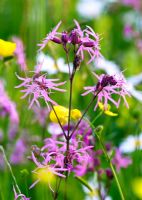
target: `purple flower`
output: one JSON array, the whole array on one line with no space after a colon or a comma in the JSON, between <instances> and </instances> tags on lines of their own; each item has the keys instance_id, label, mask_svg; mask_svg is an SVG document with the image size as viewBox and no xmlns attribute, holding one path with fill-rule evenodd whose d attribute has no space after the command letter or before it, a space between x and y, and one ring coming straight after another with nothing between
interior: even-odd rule
<instances>
[{"instance_id":1,"label":"purple flower","mask_svg":"<svg viewBox=\"0 0 142 200\"><path fill-rule=\"evenodd\" d=\"M132 160L131 159L127 157L123 157L119 149L116 149L114 158L113 158L112 162L116 167L117 171L118 171L122 168L128 168L126 167L132 163Z\"/></svg>"},{"instance_id":2,"label":"purple flower","mask_svg":"<svg viewBox=\"0 0 142 200\"><path fill-rule=\"evenodd\" d=\"M66 47L67 43L71 45L71 44L75 46L76 48L76 56L77 54L80 58L81 56L81 60L84 60L84 52L87 51L90 56L90 59L88 63L92 62L94 59L101 56L99 43L100 39L99 40L99 35L95 33L91 27L87 26L86 27L86 28L82 30L79 24L75 19L74 22L76 26L74 29L73 29L68 33L67 31L63 31L62 33L57 32L57 30L59 27L61 23L62 22L59 22L52 32L51 31L43 41L43 43L38 46L41 46L40 50L42 50L50 40L54 42L62 45L66 51L68 51Z\"/></svg>"},{"instance_id":3,"label":"purple flower","mask_svg":"<svg viewBox=\"0 0 142 200\"><path fill-rule=\"evenodd\" d=\"M7 94L6 93L4 89L4 87L2 81L0 81L0 116L5 117L7 115L9 116L10 120L9 129L8 134L10 139L13 139L14 138L18 128L19 121L19 117L17 112L15 103L11 101Z\"/></svg>"},{"instance_id":4,"label":"purple flower","mask_svg":"<svg viewBox=\"0 0 142 200\"><path fill-rule=\"evenodd\" d=\"M97 95L97 102L95 108L96 109L97 107L99 102L103 102L105 107L107 108L108 101L110 101L118 108L120 104L121 99L122 97L127 108L128 107L129 107L125 96L127 95L130 96L130 95L127 90L127 87L126 82L123 75L122 74L118 76L114 75L112 76L103 74L99 76L97 74L93 73L98 80L98 81L97 85L93 86L84 87L84 89L87 91L82 94L84 96L90 93L93 93L93 95ZM119 97L118 101L114 100L112 96L114 94L119 96Z\"/></svg>"},{"instance_id":5,"label":"purple flower","mask_svg":"<svg viewBox=\"0 0 142 200\"><path fill-rule=\"evenodd\" d=\"M40 49L38 50L42 50L47 44L49 40L53 41L57 43L61 43L61 41L59 37L58 39L58 34L57 30L58 30L62 22L60 21L52 31L48 34L47 35L46 37L41 44L38 44L39 47L40 45Z\"/></svg>"},{"instance_id":6,"label":"purple flower","mask_svg":"<svg viewBox=\"0 0 142 200\"><path fill-rule=\"evenodd\" d=\"M20 66L22 71L25 71L27 68L26 60L24 50L24 46L22 40L20 38L14 37L13 40L16 44L15 56L17 57L17 62Z\"/></svg>"},{"instance_id":7,"label":"purple flower","mask_svg":"<svg viewBox=\"0 0 142 200\"><path fill-rule=\"evenodd\" d=\"M140 9L141 4L140 0L122 0L122 3L126 5L131 6L135 9L138 10Z\"/></svg>"},{"instance_id":8,"label":"purple flower","mask_svg":"<svg viewBox=\"0 0 142 200\"><path fill-rule=\"evenodd\" d=\"M57 83L55 82L59 80L60 79L48 79L47 80L46 75L41 75L41 74L36 72L33 77L29 78L30 77L23 78L17 75L18 79L19 79L23 81L24 82L19 85L15 87L17 88L24 87L26 88L20 91L25 93L23 97L22 95L22 99L28 96L28 95L32 96L32 99L28 99L30 100L30 104L29 107L30 109L35 102L39 107L40 105L38 100L41 98L44 99L46 103L50 102L55 105L57 105L57 103L50 98L51 90L60 91L60 92L64 92L66 91L57 87L65 84L65 82Z\"/></svg>"},{"instance_id":9,"label":"purple flower","mask_svg":"<svg viewBox=\"0 0 142 200\"><path fill-rule=\"evenodd\" d=\"M27 146L26 141L22 138L20 138L16 143L14 150L10 158L10 162L15 165L20 164L25 162L25 155L27 151Z\"/></svg>"},{"instance_id":10,"label":"purple flower","mask_svg":"<svg viewBox=\"0 0 142 200\"><path fill-rule=\"evenodd\" d=\"M16 190L15 189L13 185L14 196L14 200L18 200L19 198L23 200L30 200L30 198L28 198L23 194L17 194Z\"/></svg>"},{"instance_id":11,"label":"purple flower","mask_svg":"<svg viewBox=\"0 0 142 200\"><path fill-rule=\"evenodd\" d=\"M36 122L35 121L39 123L40 125L44 127L46 125L47 117L49 113L49 110L45 107L41 107L33 106L33 108L32 108L35 115L34 116L34 120L32 121Z\"/></svg>"},{"instance_id":12,"label":"purple flower","mask_svg":"<svg viewBox=\"0 0 142 200\"><path fill-rule=\"evenodd\" d=\"M62 167L60 167L52 163L51 165L50 163L52 160L52 156L54 156L55 152L47 153L46 154L42 153L41 156L41 157L43 161L41 163L41 161L39 162L35 156L33 152L32 153L32 159L34 163L35 163L37 167L33 172L34 173L37 175L41 172L39 171L43 169L46 170L46 174L47 173L59 176L60 177L65 178L65 175L62 173L68 170L67 169ZM34 187L37 183L41 181L40 178L40 176L37 177L39 177L30 187L30 189ZM49 182L49 186L50 188L50 184Z\"/></svg>"}]
</instances>

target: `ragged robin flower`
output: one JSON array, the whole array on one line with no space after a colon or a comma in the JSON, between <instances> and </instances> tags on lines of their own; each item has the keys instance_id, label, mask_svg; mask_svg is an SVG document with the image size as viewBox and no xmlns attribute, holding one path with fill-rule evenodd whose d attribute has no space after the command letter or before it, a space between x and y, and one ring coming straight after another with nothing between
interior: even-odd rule
<instances>
[{"instance_id":1,"label":"ragged robin flower","mask_svg":"<svg viewBox=\"0 0 142 200\"><path fill-rule=\"evenodd\" d=\"M57 103L53 100L51 99L50 95L53 90L62 92L66 92L64 91L66 90L58 88L58 86L65 84L65 82L57 83L56 82L60 79L47 79L45 74L43 75L41 75L39 69L37 69L32 77L27 77L23 78L17 75L17 78L22 81L24 81L19 85L14 88L17 88L24 87L26 88L20 91L26 93L21 97L24 98L28 96L28 95L32 96L32 99L30 99L30 103L29 108L35 103L39 106L40 106L39 101L40 98L44 99L47 104L49 102L55 105L57 105Z\"/></svg>"},{"instance_id":2,"label":"ragged robin flower","mask_svg":"<svg viewBox=\"0 0 142 200\"><path fill-rule=\"evenodd\" d=\"M89 62L88 63L92 62L95 58L97 58L101 56L99 43L100 41L99 35L98 34L94 32L92 28L88 26L86 26L86 28L82 30L79 24L76 20L74 20L75 26L70 32L65 31L61 32L57 32L61 24L61 20L57 25L46 37L42 42L42 43L37 46L40 46L40 50L42 50L46 46L49 41L62 45L65 50L68 51L67 48L67 44L72 45L75 47L76 47L76 55L77 55L82 59L80 60L84 60L84 52L86 52L89 54L90 58Z\"/></svg>"},{"instance_id":3,"label":"ragged robin flower","mask_svg":"<svg viewBox=\"0 0 142 200\"><path fill-rule=\"evenodd\" d=\"M97 102L95 108L95 110L98 106L98 103L101 102L104 104L105 110L106 108L109 100L111 102L118 108L120 104L121 99L123 99L126 106L128 108L129 106L126 99L126 96L130 96L129 92L127 90L127 85L123 75L121 73L119 76L113 75L110 76L110 75L103 74L101 75L100 76L95 73L93 73L94 75L98 80L97 84L94 86L88 86L83 88L87 91L82 94L84 96L90 93L93 93L94 96L95 94L97 98ZM113 97L113 95L118 96L118 100L116 101Z\"/></svg>"}]
</instances>

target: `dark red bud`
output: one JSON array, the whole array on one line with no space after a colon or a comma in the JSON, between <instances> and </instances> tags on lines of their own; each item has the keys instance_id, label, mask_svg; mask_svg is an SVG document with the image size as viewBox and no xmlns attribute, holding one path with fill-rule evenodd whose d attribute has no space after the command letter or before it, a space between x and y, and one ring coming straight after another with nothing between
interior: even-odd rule
<instances>
[{"instance_id":1,"label":"dark red bud","mask_svg":"<svg viewBox=\"0 0 142 200\"><path fill-rule=\"evenodd\" d=\"M62 34L61 39L64 44L66 44L68 42L69 38L68 34L66 33L68 32L62 32Z\"/></svg>"},{"instance_id":2,"label":"dark red bud","mask_svg":"<svg viewBox=\"0 0 142 200\"><path fill-rule=\"evenodd\" d=\"M62 42L60 38L55 37L51 40L54 42L58 44L61 44Z\"/></svg>"},{"instance_id":3,"label":"dark red bud","mask_svg":"<svg viewBox=\"0 0 142 200\"><path fill-rule=\"evenodd\" d=\"M94 47L94 42L90 42L92 41L88 42L83 42L83 45L86 47Z\"/></svg>"}]
</instances>

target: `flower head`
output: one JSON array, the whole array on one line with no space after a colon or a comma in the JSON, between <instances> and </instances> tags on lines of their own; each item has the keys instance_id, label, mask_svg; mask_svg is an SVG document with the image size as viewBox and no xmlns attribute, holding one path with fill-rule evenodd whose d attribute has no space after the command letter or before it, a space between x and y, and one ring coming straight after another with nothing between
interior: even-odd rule
<instances>
[{"instance_id":1,"label":"flower head","mask_svg":"<svg viewBox=\"0 0 142 200\"><path fill-rule=\"evenodd\" d=\"M19 117L17 112L15 103L12 101L11 100L5 91L4 86L2 81L0 81L0 116L5 117L7 115L9 116L10 122L9 127L9 131L8 136L9 134L9 139L13 139L14 138L18 128L19 121Z\"/></svg>"},{"instance_id":2,"label":"flower head","mask_svg":"<svg viewBox=\"0 0 142 200\"><path fill-rule=\"evenodd\" d=\"M94 86L92 86L84 87L85 90L88 90L86 92L82 94L83 96L88 94L91 93L92 93L97 96L97 103L95 107L95 110L98 105L99 102L101 102L103 103L105 108L107 108L108 101L111 101L117 108L119 107L121 98L123 98L124 102L127 108L128 106L128 105L127 101L125 97L126 95L130 96L127 90L126 83L126 82L123 76L122 75L118 76L114 75L107 75L103 74L99 76L97 74L93 73L98 80L98 83ZM119 97L118 101L115 101L112 97L113 94L118 95Z\"/></svg>"},{"instance_id":3,"label":"flower head","mask_svg":"<svg viewBox=\"0 0 142 200\"><path fill-rule=\"evenodd\" d=\"M56 42L57 43L61 43L61 40L56 36L58 36L58 32L57 31L60 26L62 22L60 21L52 31L48 34L47 35L46 37L41 44L38 44L39 47L40 45L40 50L42 50L47 44L50 40Z\"/></svg>"},{"instance_id":4,"label":"flower head","mask_svg":"<svg viewBox=\"0 0 142 200\"><path fill-rule=\"evenodd\" d=\"M122 168L128 168L126 167L132 163L132 160L131 159L127 157L123 157L119 149L116 149L115 155L112 161L112 162L116 167L117 171L118 171Z\"/></svg>"},{"instance_id":5,"label":"flower head","mask_svg":"<svg viewBox=\"0 0 142 200\"><path fill-rule=\"evenodd\" d=\"M61 23L60 21L55 28L51 31L43 41L41 45L40 43L39 46L41 46L40 50L42 50L46 45L49 41L60 44L67 50L66 47L67 43L68 44L76 46L76 55L80 56L82 61L84 58L84 52L86 51L90 55L90 59L88 63L92 62L95 58L97 58L101 56L99 43L100 39L99 40L99 35L95 33L91 27L87 26L86 27L86 28L82 30L79 24L75 19L74 22L76 27L73 29L68 33L67 31L63 31L62 33L57 32L57 30L59 27Z\"/></svg>"},{"instance_id":6,"label":"flower head","mask_svg":"<svg viewBox=\"0 0 142 200\"><path fill-rule=\"evenodd\" d=\"M135 135L130 135L125 139L123 140L119 147L120 151L124 153L130 153L136 150L137 149L142 149L142 133L139 134L141 135L137 135L133 136Z\"/></svg>"},{"instance_id":7,"label":"flower head","mask_svg":"<svg viewBox=\"0 0 142 200\"><path fill-rule=\"evenodd\" d=\"M0 41L0 56L4 57L13 56L16 49L16 43L11 42L2 40L1 38Z\"/></svg>"},{"instance_id":8,"label":"flower head","mask_svg":"<svg viewBox=\"0 0 142 200\"><path fill-rule=\"evenodd\" d=\"M58 123L58 118L63 126L64 125L67 124L69 115L69 109L65 107L58 105L56 106L54 106L52 111L50 113L50 118L52 122L57 123ZM77 120L81 117L81 112L77 109L72 109L71 112L71 119L76 121Z\"/></svg>"},{"instance_id":9,"label":"flower head","mask_svg":"<svg viewBox=\"0 0 142 200\"><path fill-rule=\"evenodd\" d=\"M112 113L114 112L110 111L111 107L109 104L105 107L103 104L104 103L98 102L98 107L99 105L100 111L101 109L104 113L105 114L109 116L116 116L119 114L116 113Z\"/></svg>"},{"instance_id":10,"label":"flower head","mask_svg":"<svg viewBox=\"0 0 142 200\"><path fill-rule=\"evenodd\" d=\"M17 58L17 62L20 66L22 71L25 71L27 68L26 60L24 50L24 46L22 40L20 38L14 37L13 40L16 44L16 48L14 52L14 53Z\"/></svg>"},{"instance_id":11,"label":"flower head","mask_svg":"<svg viewBox=\"0 0 142 200\"><path fill-rule=\"evenodd\" d=\"M38 73L39 72L35 73L33 77L29 77L23 78L17 75L18 79L22 80L24 82L19 85L15 88L25 87L25 89L20 91L25 93L25 95L21 98L24 98L29 95L33 96L32 97L32 101L31 99L29 107L30 109L34 102L39 106L39 101L37 101L41 98L44 99L46 103L50 102L55 105L57 105L57 103L50 98L51 91L53 90L63 92L65 92L66 91L57 87L65 84L65 82L57 83L55 82L59 80L60 79L48 79L47 80L46 75L41 75L42 74Z\"/></svg>"},{"instance_id":12,"label":"flower head","mask_svg":"<svg viewBox=\"0 0 142 200\"><path fill-rule=\"evenodd\" d=\"M132 182L132 190L135 195L140 199L142 199L142 189L141 191L142 185L142 177L136 177L138 178L134 178Z\"/></svg>"}]
</instances>

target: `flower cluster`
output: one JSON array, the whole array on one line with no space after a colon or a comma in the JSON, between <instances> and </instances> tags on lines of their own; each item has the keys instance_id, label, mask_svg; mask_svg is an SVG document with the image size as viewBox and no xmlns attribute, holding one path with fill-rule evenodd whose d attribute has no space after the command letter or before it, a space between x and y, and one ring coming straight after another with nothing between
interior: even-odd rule
<instances>
[{"instance_id":1,"label":"flower cluster","mask_svg":"<svg viewBox=\"0 0 142 200\"><path fill-rule=\"evenodd\" d=\"M117 108L119 107L121 98L123 98L125 104L128 108L128 104L125 95L130 96L130 95L127 90L127 85L123 75L118 76L114 75L107 75L103 74L99 76L95 73L93 73L94 75L98 80L97 84L94 86L88 86L83 88L86 90L88 90L82 94L83 96L89 94L89 93L93 93L93 95L97 97L97 103L95 107L95 109L96 109L99 103L99 102L103 102L104 105L107 110L107 107L108 101L112 102ZM114 100L112 96L114 94L119 96L119 99L116 101Z\"/></svg>"},{"instance_id":2,"label":"flower cluster","mask_svg":"<svg viewBox=\"0 0 142 200\"><path fill-rule=\"evenodd\" d=\"M39 100L40 98L44 99L44 101L48 103L49 102L55 105L57 105L57 103L50 98L51 91L54 90L62 92L64 92L66 91L57 87L65 84L65 82L57 83L56 82L60 79L47 79L45 74L43 75L42 76L39 72L35 72L34 76L33 77L29 77L23 78L17 75L18 79L19 79L24 82L17 86L16 87L16 88L25 87L25 89L20 91L25 93L23 97L21 98L24 98L29 95L33 96L32 97L32 100L31 98L29 107L30 109L35 102L39 107Z\"/></svg>"},{"instance_id":3,"label":"flower cluster","mask_svg":"<svg viewBox=\"0 0 142 200\"><path fill-rule=\"evenodd\" d=\"M67 44L71 44L75 46L76 46L76 55L79 55L81 58L81 60L84 60L84 52L87 51L90 56L90 59L88 63L92 62L94 59L100 56L101 56L99 44L99 35L94 32L92 28L88 26L83 30L81 28L79 24L76 20L74 20L76 27L77 28L72 29L69 33L66 31L61 32L63 33L57 32L61 24L61 20L57 25L46 37L41 44L39 44L41 50L46 46L49 41L51 41L58 44L62 44L65 50L67 51L67 47L66 49Z\"/></svg>"}]
</instances>

